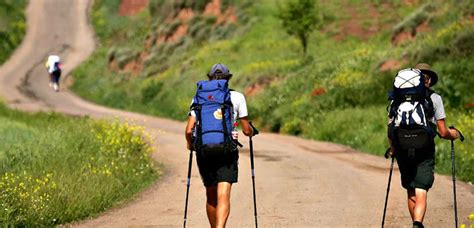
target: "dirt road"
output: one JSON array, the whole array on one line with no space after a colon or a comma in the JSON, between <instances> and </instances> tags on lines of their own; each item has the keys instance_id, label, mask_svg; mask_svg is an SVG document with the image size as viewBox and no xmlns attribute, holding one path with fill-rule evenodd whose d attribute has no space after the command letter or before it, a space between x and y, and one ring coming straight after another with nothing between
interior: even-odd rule
<instances>
[{"instance_id":1,"label":"dirt road","mask_svg":"<svg viewBox=\"0 0 474 228\"><path fill-rule=\"evenodd\" d=\"M165 176L157 183L124 206L107 211L97 218L79 222L74 226L87 227L172 226L182 226L188 153L185 148L183 123L98 106L82 100L63 88L56 94L47 86L48 80L43 64L48 54L56 53L62 56L66 75L94 50L93 34L87 20L88 0L36 0L30 2L28 9L28 31L23 43L10 59L0 69L0 95L10 106L29 111L50 110L75 115L87 115L97 118L112 118L116 116L133 120L145 126L154 138L156 150L153 157L165 165ZM261 134L254 138L259 222L262 227L346 227L380 227L390 162L382 158L360 153L344 146L301 139L294 137L271 134ZM227 227L253 227L253 203L248 149L242 149L240 161L239 183L233 186L231 215ZM437 175L434 187L429 193L429 206L424 223L429 227L452 227L454 222L452 204L452 186L450 177ZM387 214L386 225L392 227L408 227L411 223L406 207L405 192L400 188L398 170L395 169ZM188 225L194 227L207 227L204 206L204 191L194 162L189 206ZM474 187L464 183L458 182L458 205L460 222L467 223L467 215L474 211ZM248 148L246 138L244 145Z\"/></svg>"}]
</instances>

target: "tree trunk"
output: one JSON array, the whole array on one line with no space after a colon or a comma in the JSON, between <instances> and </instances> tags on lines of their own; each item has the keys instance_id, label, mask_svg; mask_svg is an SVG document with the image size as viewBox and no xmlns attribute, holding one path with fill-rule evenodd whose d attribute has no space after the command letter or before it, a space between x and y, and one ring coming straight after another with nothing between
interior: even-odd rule
<instances>
[{"instance_id":1,"label":"tree trunk","mask_svg":"<svg viewBox=\"0 0 474 228\"><path fill-rule=\"evenodd\" d=\"M307 48L307 35L303 33L301 34L299 34L299 38L301 43L303 47L304 56L305 54L306 56Z\"/></svg>"}]
</instances>

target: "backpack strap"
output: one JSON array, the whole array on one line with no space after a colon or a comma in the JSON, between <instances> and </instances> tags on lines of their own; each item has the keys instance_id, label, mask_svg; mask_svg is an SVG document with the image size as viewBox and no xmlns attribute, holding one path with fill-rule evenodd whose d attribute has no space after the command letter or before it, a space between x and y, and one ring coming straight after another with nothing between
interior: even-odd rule
<instances>
[{"instance_id":1,"label":"backpack strap","mask_svg":"<svg viewBox=\"0 0 474 228\"><path fill-rule=\"evenodd\" d=\"M430 118L434 117L434 104L431 98L431 95L435 93L435 91L428 88L426 88L426 96L425 98L427 102L426 103L424 106L426 115L427 115L427 118L432 119Z\"/></svg>"},{"instance_id":2,"label":"backpack strap","mask_svg":"<svg viewBox=\"0 0 474 228\"><path fill-rule=\"evenodd\" d=\"M227 149L232 150L235 146L235 145L231 139L231 135L229 133L225 116L227 110L228 112L229 117L232 121L232 114L233 116L232 109L233 106L231 102L225 102L225 103L221 105L222 121L223 128L224 134L224 144ZM227 96L230 96L230 91L229 91L224 99L225 100L227 100Z\"/></svg>"},{"instance_id":3,"label":"backpack strap","mask_svg":"<svg viewBox=\"0 0 474 228\"><path fill-rule=\"evenodd\" d=\"M430 121L434 116L434 104L431 98L431 95L435 93L435 91L431 89L427 88L426 93L426 103L424 104L425 114L426 112L427 123L429 127L433 132L435 135L435 136L440 134L437 132L437 128L436 124L435 124Z\"/></svg>"},{"instance_id":4,"label":"backpack strap","mask_svg":"<svg viewBox=\"0 0 474 228\"><path fill-rule=\"evenodd\" d=\"M195 127L196 133L196 138L194 144L196 150L199 151L202 147L203 142L202 141L202 116L201 112L202 106L198 103L193 103L191 106L191 110L195 111L197 122L197 123Z\"/></svg>"},{"instance_id":5,"label":"backpack strap","mask_svg":"<svg viewBox=\"0 0 474 228\"><path fill-rule=\"evenodd\" d=\"M222 118L222 122L224 134L224 144L227 145L229 144L229 136L227 126L225 115L226 107L227 106L226 104L222 104L221 107Z\"/></svg>"}]
</instances>

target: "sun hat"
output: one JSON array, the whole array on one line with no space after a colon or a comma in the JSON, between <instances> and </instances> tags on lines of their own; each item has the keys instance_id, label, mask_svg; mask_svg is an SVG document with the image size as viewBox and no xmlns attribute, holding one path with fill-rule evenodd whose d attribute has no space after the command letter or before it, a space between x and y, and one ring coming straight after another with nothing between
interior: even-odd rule
<instances>
[{"instance_id":1,"label":"sun hat","mask_svg":"<svg viewBox=\"0 0 474 228\"><path fill-rule=\"evenodd\" d=\"M428 75L431 79L429 87L430 85L430 87L435 85L438 81L438 76L435 72L431 70L431 66L429 64L425 63L419 63L415 65L415 68L419 69L424 75Z\"/></svg>"}]
</instances>

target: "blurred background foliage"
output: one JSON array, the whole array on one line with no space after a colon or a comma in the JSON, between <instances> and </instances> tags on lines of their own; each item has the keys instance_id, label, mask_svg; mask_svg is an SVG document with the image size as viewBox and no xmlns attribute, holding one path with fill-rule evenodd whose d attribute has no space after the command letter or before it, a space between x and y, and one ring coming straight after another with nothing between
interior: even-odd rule
<instances>
[{"instance_id":1,"label":"blurred background foliage","mask_svg":"<svg viewBox=\"0 0 474 228\"><path fill-rule=\"evenodd\" d=\"M1 39L0 48L0 65L3 64L19 44L20 44L25 33L26 25L25 16L24 11L26 6L27 0L2 0L0 3L0 41Z\"/></svg>"}]
</instances>

